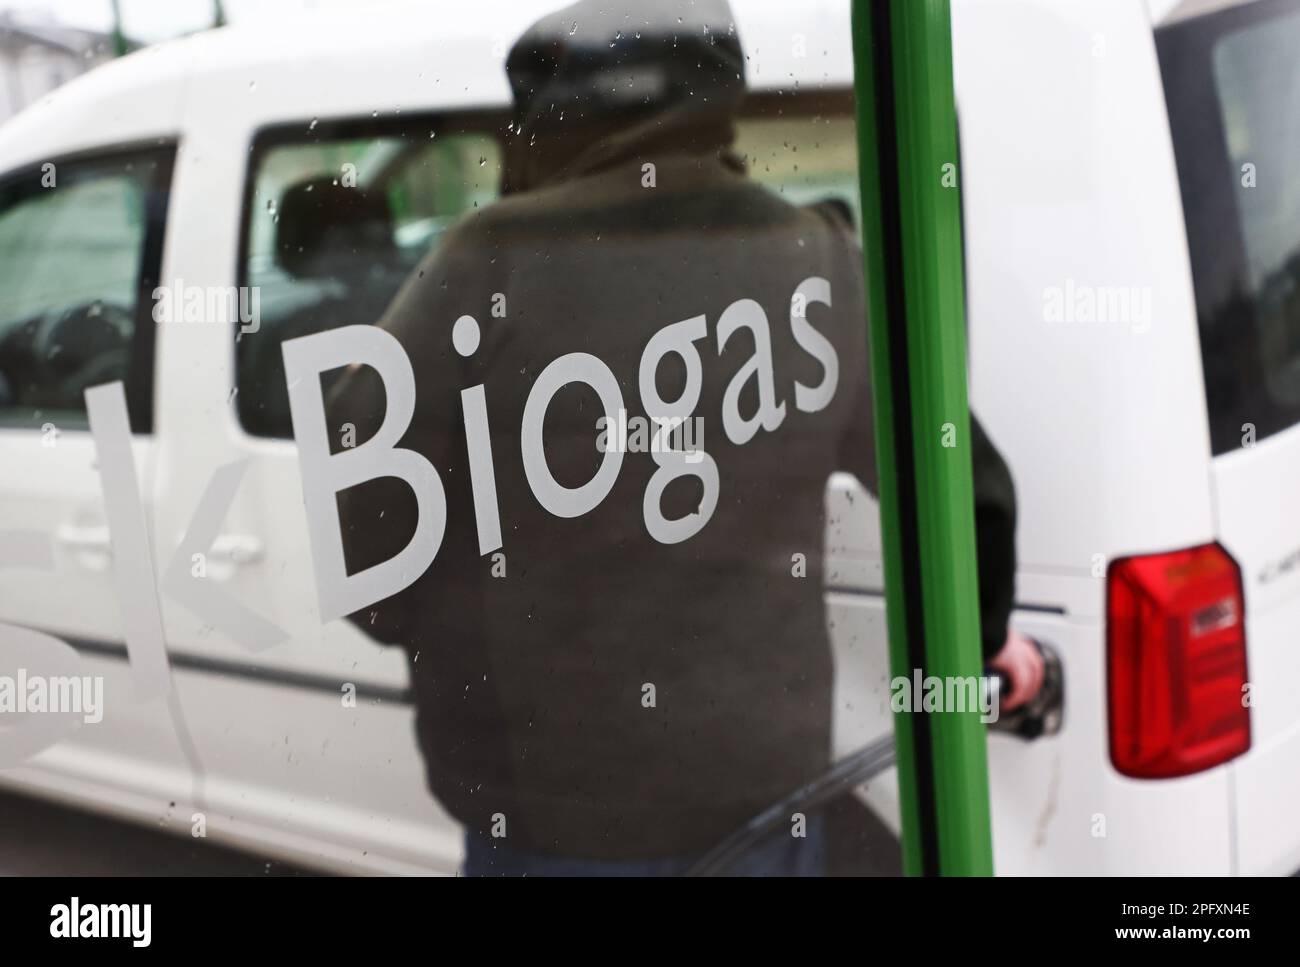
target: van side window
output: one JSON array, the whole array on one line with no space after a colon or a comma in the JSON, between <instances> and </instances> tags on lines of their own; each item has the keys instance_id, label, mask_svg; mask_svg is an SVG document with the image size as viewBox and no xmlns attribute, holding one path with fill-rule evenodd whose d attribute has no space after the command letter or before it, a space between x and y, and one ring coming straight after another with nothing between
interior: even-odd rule
<instances>
[{"instance_id":1,"label":"van side window","mask_svg":"<svg viewBox=\"0 0 1300 967\"><path fill-rule=\"evenodd\" d=\"M249 287L248 302L258 308L257 328L242 325L236 352L238 413L245 431L258 436L291 438L292 430L281 350L283 341L346 325L377 323L405 278L463 215L485 207L498 197L501 174L501 143L496 133L505 123L486 116L462 127L413 118L390 122L311 122L262 132L255 140L245 202L240 285Z\"/></svg>"},{"instance_id":2,"label":"van side window","mask_svg":"<svg viewBox=\"0 0 1300 967\"><path fill-rule=\"evenodd\" d=\"M828 204L836 207L854 226L861 224L857 166L857 145L852 96L846 92L842 95L831 93L805 97L793 105L788 97L763 93L749 94L737 122L735 150L744 158L748 176L794 205Z\"/></svg>"},{"instance_id":3,"label":"van side window","mask_svg":"<svg viewBox=\"0 0 1300 967\"><path fill-rule=\"evenodd\" d=\"M1300 115L1300 17L1294 4L1258 3L1176 23L1158 32L1157 40L1174 141L1196 293L1213 451L1225 453L1300 423L1300 134L1289 121Z\"/></svg>"},{"instance_id":4,"label":"van side window","mask_svg":"<svg viewBox=\"0 0 1300 967\"><path fill-rule=\"evenodd\" d=\"M86 429L84 391L94 385L120 380L125 382L132 427L137 433L150 431L154 329L151 293L158 284L162 237L172 163L172 149L152 149L85 160L48 162L0 182L0 426L39 429L49 423L61 429Z\"/></svg>"}]
</instances>

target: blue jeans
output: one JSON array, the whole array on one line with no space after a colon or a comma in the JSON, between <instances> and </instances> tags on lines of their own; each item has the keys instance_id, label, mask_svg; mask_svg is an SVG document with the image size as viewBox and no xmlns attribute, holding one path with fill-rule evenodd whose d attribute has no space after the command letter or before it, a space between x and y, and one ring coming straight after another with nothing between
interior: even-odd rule
<instances>
[{"instance_id":1,"label":"blue jeans","mask_svg":"<svg viewBox=\"0 0 1300 967\"><path fill-rule=\"evenodd\" d=\"M462 871L465 876L492 876L585 877L589 876L642 877L680 876L686 873L702 856L697 855L628 860L605 860L558 856L514 850L504 842L471 832L466 838L466 854ZM822 876L826 867L826 841L823 816L808 816L806 837L796 838L781 830L775 831L739 857L724 871L724 875L751 877L774 876Z\"/></svg>"}]
</instances>

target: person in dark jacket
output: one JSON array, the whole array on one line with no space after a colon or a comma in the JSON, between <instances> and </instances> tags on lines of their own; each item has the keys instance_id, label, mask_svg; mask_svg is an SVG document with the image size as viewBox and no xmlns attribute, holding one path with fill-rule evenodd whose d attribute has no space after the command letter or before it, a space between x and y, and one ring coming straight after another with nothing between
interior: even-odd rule
<instances>
[{"instance_id":1,"label":"person in dark jacket","mask_svg":"<svg viewBox=\"0 0 1300 967\"><path fill-rule=\"evenodd\" d=\"M419 451L437 468L446 489L447 529L434 564L406 590L352 616L360 628L409 652L420 744L433 794L468 828L467 872L678 872L749 818L830 767L833 665L823 600L824 496L829 475L845 469L875 487L861 251L840 206L795 207L751 179L733 148L736 114L745 92L745 61L726 0L647 5L620 0L583 1L539 21L514 44L506 67L516 103L500 201L462 222L411 276L380 324L401 342L414 366L419 401L402 446ZM990 656L1004 647L1014 573L1014 494L1005 465L975 426L983 637ZM406 485L382 478L339 495L349 571L388 559L409 540L416 509ZM463 389L482 386L501 542L481 539L485 510L471 470ZM349 372L332 398L330 425L355 424L359 443L379 424L384 390L370 370ZM698 433L671 453L617 431L624 420L667 413ZM766 868L787 873L810 868L787 850ZM599 500L573 497L608 485Z\"/></svg>"}]
</instances>

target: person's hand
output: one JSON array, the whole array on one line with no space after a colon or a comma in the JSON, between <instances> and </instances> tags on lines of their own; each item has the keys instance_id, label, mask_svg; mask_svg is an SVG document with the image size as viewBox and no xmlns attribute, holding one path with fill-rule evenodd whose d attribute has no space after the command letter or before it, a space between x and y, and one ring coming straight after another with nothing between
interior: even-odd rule
<instances>
[{"instance_id":1,"label":"person's hand","mask_svg":"<svg viewBox=\"0 0 1300 967\"><path fill-rule=\"evenodd\" d=\"M1042 655L1037 646L1028 638L1009 628L1003 648L989 662L991 667L1006 674L1011 682L1010 693L1001 697L1001 712L1011 711L1033 698L1042 686L1044 679L1044 663Z\"/></svg>"}]
</instances>

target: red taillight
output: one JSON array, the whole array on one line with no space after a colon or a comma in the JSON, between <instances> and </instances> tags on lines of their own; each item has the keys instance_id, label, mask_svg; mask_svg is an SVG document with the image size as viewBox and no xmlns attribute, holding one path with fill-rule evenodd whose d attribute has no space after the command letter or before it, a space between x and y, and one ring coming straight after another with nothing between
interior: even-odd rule
<instances>
[{"instance_id":1,"label":"red taillight","mask_svg":"<svg viewBox=\"0 0 1300 967\"><path fill-rule=\"evenodd\" d=\"M1109 566L1107 612L1110 759L1119 773L1138 778L1174 777L1199 772L1229 760L1250 748L1250 724L1243 686L1247 681L1244 604L1239 567L1222 547L1212 544L1186 550L1116 560Z\"/></svg>"}]
</instances>

